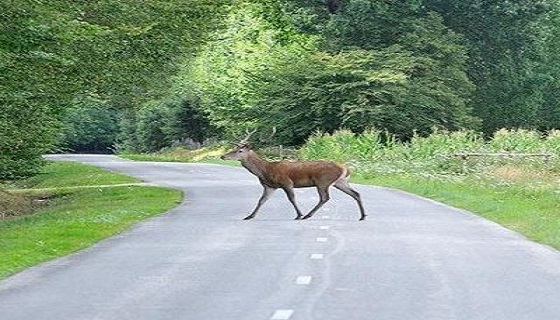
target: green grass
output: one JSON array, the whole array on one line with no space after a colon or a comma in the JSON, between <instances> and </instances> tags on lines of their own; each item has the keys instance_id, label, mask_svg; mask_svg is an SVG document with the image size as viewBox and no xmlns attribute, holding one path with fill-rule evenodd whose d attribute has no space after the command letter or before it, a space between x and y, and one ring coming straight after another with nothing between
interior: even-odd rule
<instances>
[{"instance_id":1,"label":"green grass","mask_svg":"<svg viewBox=\"0 0 560 320\"><path fill-rule=\"evenodd\" d=\"M115 184L136 183L140 182L140 180L118 173L111 173L92 166L70 161L62 161L60 162L51 162L36 176L23 180L14 182L12 187L25 188L35 188L33 189L83 186L106 185Z\"/></svg>"},{"instance_id":2,"label":"green grass","mask_svg":"<svg viewBox=\"0 0 560 320\"><path fill-rule=\"evenodd\" d=\"M464 209L496 222L510 229L520 233L531 239L551 246L560 249L560 196L558 189L544 187L540 188L519 184L512 184L496 183L492 181L469 178L450 180L422 178L403 175L379 175L367 178L357 177L354 182L372 184L391 187L403 190L445 203L455 207Z\"/></svg>"},{"instance_id":3,"label":"green grass","mask_svg":"<svg viewBox=\"0 0 560 320\"><path fill-rule=\"evenodd\" d=\"M192 150L181 147L168 148L156 153L139 154L133 153L127 153L119 154L119 156L127 159L139 161L152 161L175 162L198 162L219 161L219 156L220 156L229 150L225 147L221 146L214 146L210 147L206 147L195 150Z\"/></svg>"},{"instance_id":4,"label":"green grass","mask_svg":"<svg viewBox=\"0 0 560 320\"><path fill-rule=\"evenodd\" d=\"M8 219L0 220L0 279L39 263L65 255L87 247L100 240L123 231L139 221L166 211L178 204L183 196L180 191L165 188L141 186L113 186L109 187L105 185L137 182L137 180L118 174L107 172L91 166L69 162L57 162L49 165L44 174L25 181L19 181L17 185L31 185L43 188L54 188L48 191L50 204L30 214ZM91 187L67 189L63 187L75 186L79 184ZM44 192L33 189L27 189L29 193ZM106 187L92 188L96 184Z\"/></svg>"}]
</instances>

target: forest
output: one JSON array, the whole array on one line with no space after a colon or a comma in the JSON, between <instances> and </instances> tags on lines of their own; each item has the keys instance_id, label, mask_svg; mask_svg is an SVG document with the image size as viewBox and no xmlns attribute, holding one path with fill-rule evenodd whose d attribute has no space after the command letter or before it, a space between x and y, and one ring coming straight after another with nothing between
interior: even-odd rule
<instances>
[{"instance_id":1,"label":"forest","mask_svg":"<svg viewBox=\"0 0 560 320\"><path fill-rule=\"evenodd\" d=\"M142 0L110 0L88 1L66 0L3 0L0 6L0 179L13 179L36 174L43 164L42 155L49 152L153 152L169 146L187 145L199 146L210 141L233 141L251 127L267 134L272 127L278 128L271 144L301 146L318 132L331 133L342 129L359 135L376 130L403 142L439 131L471 130L488 137L501 129L526 129L546 133L560 128L560 0Z\"/></svg>"}]
</instances>

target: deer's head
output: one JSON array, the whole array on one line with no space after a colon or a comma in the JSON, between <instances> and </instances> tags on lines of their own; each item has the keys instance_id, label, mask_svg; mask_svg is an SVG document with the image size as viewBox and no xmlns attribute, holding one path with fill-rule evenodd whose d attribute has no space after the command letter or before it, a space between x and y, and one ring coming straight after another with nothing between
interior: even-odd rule
<instances>
[{"instance_id":1,"label":"deer's head","mask_svg":"<svg viewBox=\"0 0 560 320\"><path fill-rule=\"evenodd\" d=\"M248 144L240 144L233 150L221 156L221 159L226 160L246 160L251 152L252 151L252 147Z\"/></svg>"},{"instance_id":2,"label":"deer's head","mask_svg":"<svg viewBox=\"0 0 560 320\"><path fill-rule=\"evenodd\" d=\"M243 160L247 160L249 156L253 153L251 144L249 143L249 139L256 131L256 129L252 131L246 130L247 136L237 143L235 149L221 156L221 159L226 160L237 160L241 161ZM272 134L264 140L269 140L276 132L275 126L272 130Z\"/></svg>"}]
</instances>

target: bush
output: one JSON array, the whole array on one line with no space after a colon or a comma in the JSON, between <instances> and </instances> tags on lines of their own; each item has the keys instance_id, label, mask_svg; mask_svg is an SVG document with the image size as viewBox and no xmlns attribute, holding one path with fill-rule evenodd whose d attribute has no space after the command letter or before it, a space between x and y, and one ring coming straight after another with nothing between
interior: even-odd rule
<instances>
[{"instance_id":1,"label":"bush","mask_svg":"<svg viewBox=\"0 0 560 320\"><path fill-rule=\"evenodd\" d=\"M357 168L360 173L368 175L398 173L413 175L461 175L470 173L481 172L508 165L513 165L527 168L531 170L555 170L559 169L560 143L560 134L556 131L549 132L546 137L542 137L538 132L523 130L501 130L495 133L493 140L485 141L480 133L466 130L456 131L435 130L429 135L424 137L415 134L411 140L407 142L398 141L393 135L374 130L369 131L362 134L354 134L349 131L344 130L329 134L317 133L309 138L307 142L300 150L301 157L305 159L327 159L345 163ZM456 155L460 153L492 152L505 151L516 153L544 152L556 155L549 161L545 161L540 157L471 157L464 159Z\"/></svg>"},{"instance_id":2,"label":"bush","mask_svg":"<svg viewBox=\"0 0 560 320\"><path fill-rule=\"evenodd\" d=\"M136 134L138 142L138 150L141 152L155 152L171 144L171 142L168 138L163 129L166 123L165 120L165 110L155 105L153 106L147 106L139 110L137 114L137 121Z\"/></svg>"},{"instance_id":3,"label":"bush","mask_svg":"<svg viewBox=\"0 0 560 320\"><path fill-rule=\"evenodd\" d=\"M8 180L15 179L32 175L38 172L43 164L42 155L52 149L54 145L58 123L50 113L51 111L47 108L38 107L22 104L7 104L2 106L2 112L0 112L0 180Z\"/></svg>"},{"instance_id":4,"label":"bush","mask_svg":"<svg viewBox=\"0 0 560 320\"><path fill-rule=\"evenodd\" d=\"M118 115L117 110L106 105L105 101L92 96L87 96L75 102L73 106L66 111L66 115L64 121L66 128L62 140L62 146L73 151L81 152L107 153L112 151L116 139L118 128Z\"/></svg>"},{"instance_id":5,"label":"bush","mask_svg":"<svg viewBox=\"0 0 560 320\"><path fill-rule=\"evenodd\" d=\"M545 152L547 148L546 144L542 138L542 134L536 131L521 129L500 129L494 133L493 137L489 144L490 150L497 152L511 152L522 153Z\"/></svg>"}]
</instances>

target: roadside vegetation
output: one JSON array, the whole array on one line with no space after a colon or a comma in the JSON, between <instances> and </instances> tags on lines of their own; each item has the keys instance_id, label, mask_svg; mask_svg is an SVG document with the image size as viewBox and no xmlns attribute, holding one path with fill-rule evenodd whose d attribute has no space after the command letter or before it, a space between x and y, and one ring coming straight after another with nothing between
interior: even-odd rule
<instances>
[{"instance_id":1,"label":"roadside vegetation","mask_svg":"<svg viewBox=\"0 0 560 320\"><path fill-rule=\"evenodd\" d=\"M85 248L100 240L123 231L136 222L166 211L179 203L182 197L179 191L157 187L141 186L138 180L120 174L112 173L90 166L72 162L49 162L40 174L31 178L1 185L0 194L0 259L0 280L23 269Z\"/></svg>"}]
</instances>

